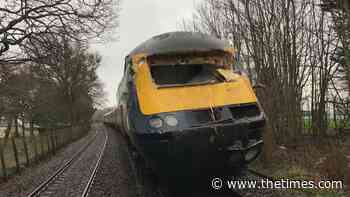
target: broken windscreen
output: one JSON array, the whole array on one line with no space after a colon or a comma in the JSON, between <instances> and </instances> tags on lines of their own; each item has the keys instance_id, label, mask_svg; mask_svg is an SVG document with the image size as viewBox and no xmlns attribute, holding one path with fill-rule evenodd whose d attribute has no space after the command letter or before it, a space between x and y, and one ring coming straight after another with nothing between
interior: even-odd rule
<instances>
[{"instance_id":1,"label":"broken windscreen","mask_svg":"<svg viewBox=\"0 0 350 197\"><path fill-rule=\"evenodd\" d=\"M217 73L216 69L220 68L213 65L207 65L195 64L193 65L164 65L150 66L151 74L152 78L156 85L160 87L168 87L177 86L196 85L201 84L216 83L221 82L225 80L222 76Z\"/></svg>"}]
</instances>

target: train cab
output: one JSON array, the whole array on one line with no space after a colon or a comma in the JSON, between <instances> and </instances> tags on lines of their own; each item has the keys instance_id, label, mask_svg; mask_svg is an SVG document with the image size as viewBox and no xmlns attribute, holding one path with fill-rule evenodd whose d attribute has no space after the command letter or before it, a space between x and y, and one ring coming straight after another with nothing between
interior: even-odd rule
<instances>
[{"instance_id":1,"label":"train cab","mask_svg":"<svg viewBox=\"0 0 350 197\"><path fill-rule=\"evenodd\" d=\"M263 142L262 134L265 123L265 115L259 104L248 77L240 72L236 72L234 55L235 51L228 42L201 33L185 32L171 32L154 37L134 49L126 58L124 69L124 75L118 89L118 115L121 119L119 125L132 144L152 168L160 172L175 175L186 173L201 173L209 170L213 171L227 167L239 170L243 168L260 154Z\"/></svg>"}]
</instances>

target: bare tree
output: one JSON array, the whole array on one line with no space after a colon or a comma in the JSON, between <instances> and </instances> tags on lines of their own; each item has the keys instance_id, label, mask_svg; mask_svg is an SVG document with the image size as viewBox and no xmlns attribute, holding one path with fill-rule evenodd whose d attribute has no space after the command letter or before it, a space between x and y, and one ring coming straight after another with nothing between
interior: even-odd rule
<instances>
[{"instance_id":1,"label":"bare tree","mask_svg":"<svg viewBox=\"0 0 350 197\"><path fill-rule=\"evenodd\" d=\"M191 23L185 26L195 31L203 31L221 38L229 39L237 49L237 60L243 62L254 81L264 83L267 88L263 91L258 91L258 96L269 118L274 135L278 143L290 142L294 137L299 135L303 129L302 111L306 105L302 98L308 98L312 100L311 108L313 112L314 132L320 134L325 133L326 121L326 107L329 96L334 93L329 90L332 81L339 71L339 64L333 60L339 46L339 40L332 26L332 16L321 9L317 0L308 1L290 0L270 0L266 1L250 0L242 0L238 1L232 0L221 1L213 0L206 0L199 8Z\"/></svg>"},{"instance_id":2,"label":"bare tree","mask_svg":"<svg viewBox=\"0 0 350 197\"><path fill-rule=\"evenodd\" d=\"M41 57L34 66L36 75L42 80L51 82L58 91L57 97L62 101L59 105L61 109L65 109L66 114L69 114L69 124L73 125L80 122L85 118L81 116L85 114L90 115L94 105L101 95L101 85L98 79L96 71L100 64L102 58L97 54L89 53L88 48L79 42L71 42L66 36L58 37L49 36L46 43L34 43L33 47L28 48L27 53L29 57Z\"/></svg>"},{"instance_id":3,"label":"bare tree","mask_svg":"<svg viewBox=\"0 0 350 197\"><path fill-rule=\"evenodd\" d=\"M24 41L28 40L44 42L43 36L48 35L61 35L63 34L73 40L85 41L89 39L99 37L103 33L112 29L118 24L117 21L119 5L119 0L49 0L10 0L0 2L0 64L12 60L21 60L21 53L16 53L20 47L25 47Z\"/></svg>"},{"instance_id":4,"label":"bare tree","mask_svg":"<svg viewBox=\"0 0 350 197\"><path fill-rule=\"evenodd\" d=\"M350 2L346 0L323 0L321 6L324 11L332 15L333 23L333 27L336 32L342 45L337 48L337 52L333 57L335 61L339 64L339 68L335 74L332 80L332 88L333 96L331 100L333 107L333 116L334 122L336 126L340 132L345 128L350 120L350 57Z\"/></svg>"}]
</instances>

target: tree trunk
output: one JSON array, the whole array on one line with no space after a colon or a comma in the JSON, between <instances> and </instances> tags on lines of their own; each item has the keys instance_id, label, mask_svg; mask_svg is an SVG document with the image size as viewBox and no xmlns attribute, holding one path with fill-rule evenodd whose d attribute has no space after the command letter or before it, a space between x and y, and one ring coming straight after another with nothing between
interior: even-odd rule
<instances>
[{"instance_id":1,"label":"tree trunk","mask_svg":"<svg viewBox=\"0 0 350 197\"><path fill-rule=\"evenodd\" d=\"M20 170L20 165L18 155L18 150L16 145L15 138L11 138L13 151L16 165L16 169L18 173Z\"/></svg>"},{"instance_id":2,"label":"tree trunk","mask_svg":"<svg viewBox=\"0 0 350 197\"><path fill-rule=\"evenodd\" d=\"M31 135L32 142L34 149L34 161L37 162L38 158L38 152L37 141L36 137L34 133L34 124L33 120L30 120L30 137Z\"/></svg>"},{"instance_id":3,"label":"tree trunk","mask_svg":"<svg viewBox=\"0 0 350 197\"><path fill-rule=\"evenodd\" d=\"M29 123L30 123L30 135L33 136L34 136L34 123L32 119L31 119Z\"/></svg>"},{"instance_id":4,"label":"tree trunk","mask_svg":"<svg viewBox=\"0 0 350 197\"><path fill-rule=\"evenodd\" d=\"M22 126L21 124L22 128L22 136L23 134L22 138L23 137L22 139L25 153L26 160L26 164L28 167L29 163L29 157L28 148L26 140L25 131L25 126L24 121L25 121L23 117L22 119Z\"/></svg>"},{"instance_id":5,"label":"tree trunk","mask_svg":"<svg viewBox=\"0 0 350 197\"><path fill-rule=\"evenodd\" d=\"M15 124L15 130L14 137L18 137L21 135L19 135L18 120L18 116L15 116L14 122Z\"/></svg>"},{"instance_id":6,"label":"tree trunk","mask_svg":"<svg viewBox=\"0 0 350 197\"><path fill-rule=\"evenodd\" d=\"M6 146L7 142L8 138L9 140L10 133L12 126L12 119L8 119L7 122L7 127L5 131L5 139L4 143Z\"/></svg>"},{"instance_id":7,"label":"tree trunk","mask_svg":"<svg viewBox=\"0 0 350 197\"><path fill-rule=\"evenodd\" d=\"M266 123L266 127L265 125L263 136L264 141L263 158L262 156L263 164L266 166L264 167L269 167L273 160L273 152L275 149L276 145L274 139L273 131L269 121L267 119Z\"/></svg>"},{"instance_id":8,"label":"tree trunk","mask_svg":"<svg viewBox=\"0 0 350 197\"><path fill-rule=\"evenodd\" d=\"M3 178L4 176L6 180L7 178L7 171L6 162L4 156L4 148L5 146L1 144L0 145L0 161L3 173Z\"/></svg>"}]
</instances>

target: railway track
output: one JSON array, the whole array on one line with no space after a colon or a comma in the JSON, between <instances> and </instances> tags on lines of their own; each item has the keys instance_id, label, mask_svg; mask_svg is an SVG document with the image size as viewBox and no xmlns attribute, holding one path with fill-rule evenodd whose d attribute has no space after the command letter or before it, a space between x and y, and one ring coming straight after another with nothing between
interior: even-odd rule
<instances>
[{"instance_id":1,"label":"railway track","mask_svg":"<svg viewBox=\"0 0 350 197\"><path fill-rule=\"evenodd\" d=\"M137 194L138 187L136 187L135 180L135 172L130 164L128 152L125 140L120 135L117 131L107 126L107 127L104 126L101 128L106 130L109 138L98 171L90 188L89 197L97 197L102 196L106 197L123 196L141 196Z\"/></svg>"},{"instance_id":2,"label":"railway track","mask_svg":"<svg viewBox=\"0 0 350 197\"><path fill-rule=\"evenodd\" d=\"M85 144L66 162L56 171L47 179L43 182L30 193L27 197L36 197L40 196L44 197L49 196L63 196L56 193L56 191L65 191L66 187L65 183L69 180L78 177L74 177L74 173L68 171L75 165L78 165L79 161L87 154L87 151L91 145L95 143L97 146L98 137L100 137L97 131L92 138ZM86 197L89 195L89 192L92 185L100 164L101 160L103 156L105 147L108 140L108 134L104 131L104 142L98 154L98 158L92 169L93 169L91 173L86 178L87 182L83 188L78 196ZM85 182L82 180L78 180L82 183ZM75 192L80 189L75 188ZM75 193L74 196L77 196ZM86 163L83 164L86 165ZM77 172L80 173L82 172Z\"/></svg>"},{"instance_id":3,"label":"railway track","mask_svg":"<svg viewBox=\"0 0 350 197\"><path fill-rule=\"evenodd\" d=\"M87 197L92 186L97 173L99 167L101 163L102 159L103 156L105 151L108 139L108 135L106 132L106 138L101 151L97 162L96 163L92 173L87 184L84 189L83 194L82 193L81 197Z\"/></svg>"}]
</instances>

